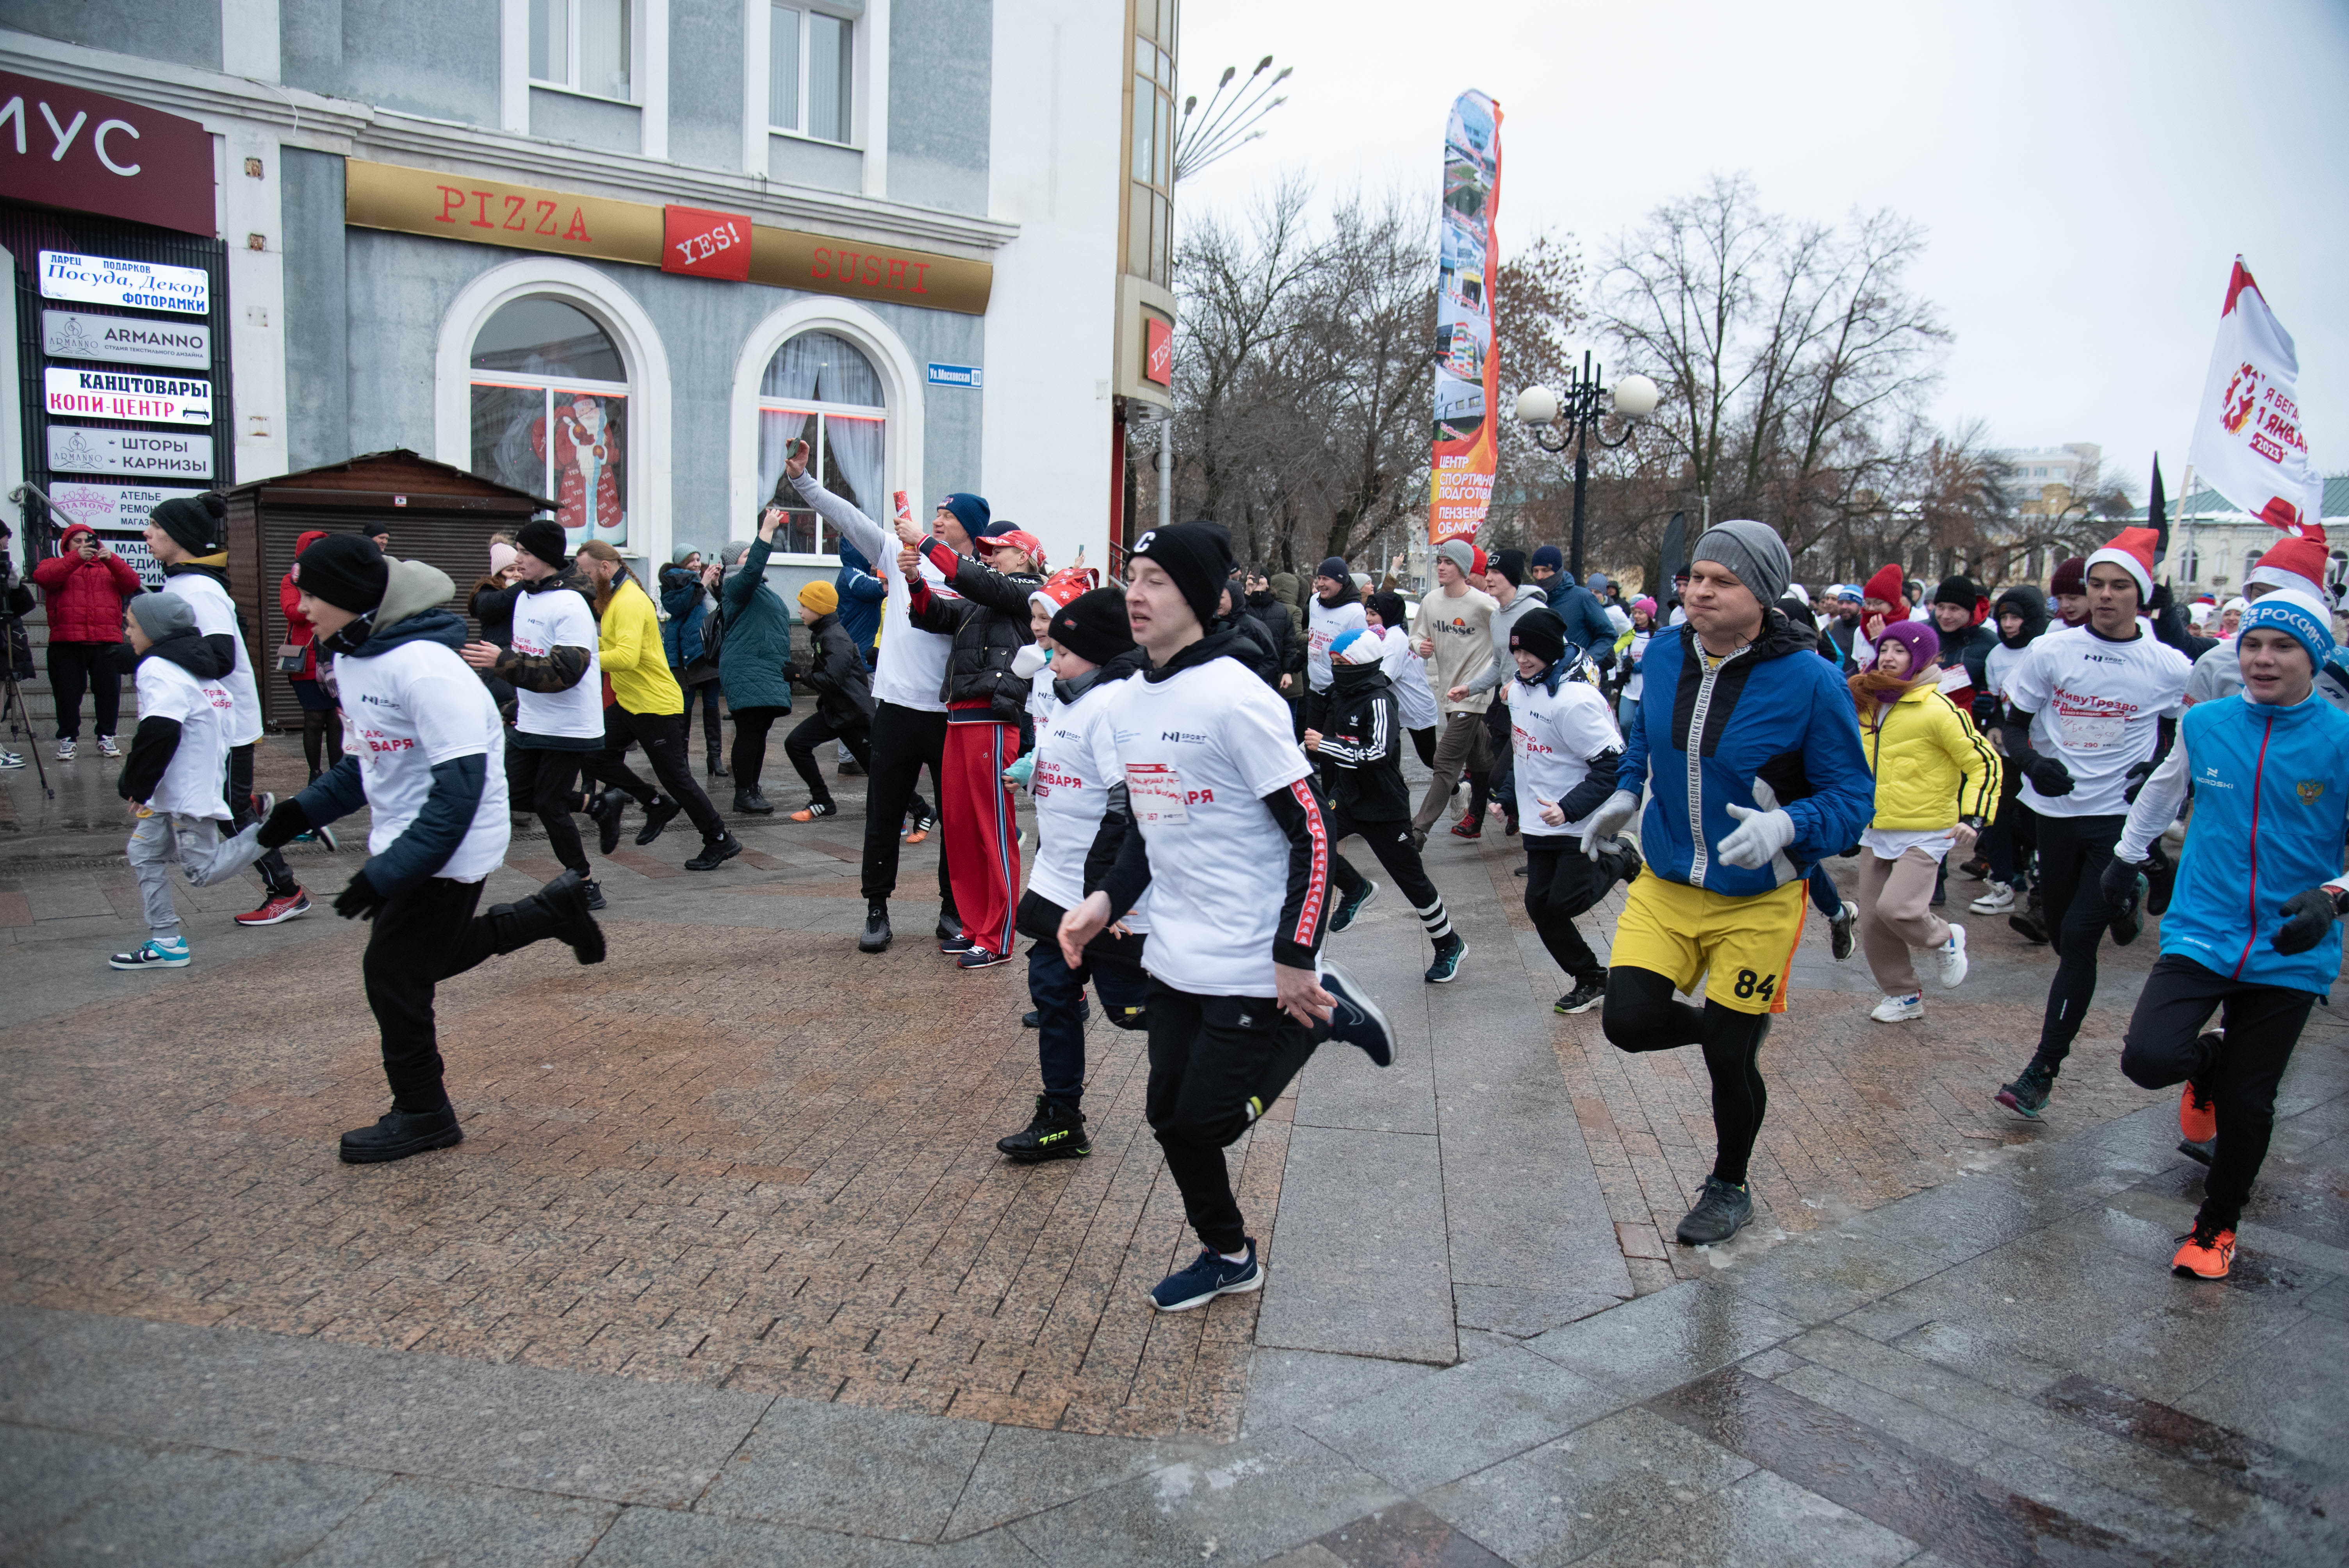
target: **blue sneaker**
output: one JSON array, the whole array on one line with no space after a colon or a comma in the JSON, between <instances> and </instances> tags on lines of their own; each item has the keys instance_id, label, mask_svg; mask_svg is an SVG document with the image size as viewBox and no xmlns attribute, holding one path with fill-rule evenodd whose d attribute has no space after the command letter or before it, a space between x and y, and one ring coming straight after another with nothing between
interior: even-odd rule
<instances>
[{"instance_id":1,"label":"blue sneaker","mask_svg":"<svg viewBox=\"0 0 2349 1568\"><path fill-rule=\"evenodd\" d=\"M1192 1264L1163 1280L1149 1295L1153 1307L1161 1312L1178 1312L1200 1306L1225 1294L1246 1294L1261 1288L1265 1274L1257 1261L1255 1239L1247 1238L1247 1259L1235 1264L1211 1250L1203 1250Z\"/></svg>"},{"instance_id":2,"label":"blue sneaker","mask_svg":"<svg viewBox=\"0 0 2349 1568\"><path fill-rule=\"evenodd\" d=\"M1330 918L1328 934L1334 935L1350 929L1361 911L1372 901L1380 890L1380 883L1365 879L1355 892L1343 898Z\"/></svg>"},{"instance_id":3,"label":"blue sneaker","mask_svg":"<svg viewBox=\"0 0 2349 1568\"><path fill-rule=\"evenodd\" d=\"M119 971L185 967L191 963L191 952L186 940L182 937L168 942L151 938L139 948L111 955L109 965Z\"/></svg>"},{"instance_id":4,"label":"blue sneaker","mask_svg":"<svg viewBox=\"0 0 2349 1568\"><path fill-rule=\"evenodd\" d=\"M1455 978L1467 948L1464 940L1455 932L1448 934L1436 944L1433 964L1424 972L1423 980L1431 984L1447 984Z\"/></svg>"},{"instance_id":5,"label":"blue sneaker","mask_svg":"<svg viewBox=\"0 0 2349 1568\"><path fill-rule=\"evenodd\" d=\"M1383 1012L1362 986L1335 963L1324 958L1321 964L1320 985L1336 1001L1330 1020L1331 1037L1355 1045L1381 1068L1392 1064L1392 1031Z\"/></svg>"}]
</instances>

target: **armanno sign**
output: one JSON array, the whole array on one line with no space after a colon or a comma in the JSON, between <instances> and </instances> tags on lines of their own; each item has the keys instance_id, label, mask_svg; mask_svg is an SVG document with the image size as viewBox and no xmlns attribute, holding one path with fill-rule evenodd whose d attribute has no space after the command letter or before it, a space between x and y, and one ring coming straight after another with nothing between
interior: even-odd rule
<instances>
[{"instance_id":1,"label":"armanno sign","mask_svg":"<svg viewBox=\"0 0 2349 1568\"><path fill-rule=\"evenodd\" d=\"M212 362L209 326L200 323L166 322L47 309L42 315L43 351L48 357L156 366L200 371L209 370Z\"/></svg>"},{"instance_id":2,"label":"armanno sign","mask_svg":"<svg viewBox=\"0 0 2349 1568\"><path fill-rule=\"evenodd\" d=\"M169 476L206 480L213 476L213 449L211 436L164 431L121 430L51 425L47 431L48 468L56 472Z\"/></svg>"},{"instance_id":3,"label":"armanno sign","mask_svg":"<svg viewBox=\"0 0 2349 1568\"><path fill-rule=\"evenodd\" d=\"M74 302L202 315L209 312L209 276L203 270L61 252L40 251L41 292L45 297Z\"/></svg>"}]
</instances>

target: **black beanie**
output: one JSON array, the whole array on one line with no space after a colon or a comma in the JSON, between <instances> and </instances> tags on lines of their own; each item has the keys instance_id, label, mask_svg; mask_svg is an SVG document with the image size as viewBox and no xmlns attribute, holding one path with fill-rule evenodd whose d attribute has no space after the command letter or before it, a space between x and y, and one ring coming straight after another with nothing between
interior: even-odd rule
<instances>
[{"instance_id":1,"label":"black beanie","mask_svg":"<svg viewBox=\"0 0 2349 1568\"><path fill-rule=\"evenodd\" d=\"M1324 559L1316 569L1316 576L1329 579L1342 584L1350 583L1351 580L1351 572L1343 557L1332 555Z\"/></svg>"},{"instance_id":2,"label":"black beanie","mask_svg":"<svg viewBox=\"0 0 2349 1568\"><path fill-rule=\"evenodd\" d=\"M1499 573L1514 586L1522 586L1526 574L1527 558L1524 551L1509 548L1494 552L1489 562L1490 569Z\"/></svg>"},{"instance_id":3,"label":"black beanie","mask_svg":"<svg viewBox=\"0 0 2349 1568\"><path fill-rule=\"evenodd\" d=\"M1977 607L1979 592L1971 579L1961 574L1956 574L1946 578L1940 583L1931 603L1958 604L1971 612Z\"/></svg>"},{"instance_id":4,"label":"black beanie","mask_svg":"<svg viewBox=\"0 0 2349 1568\"><path fill-rule=\"evenodd\" d=\"M1521 650L1535 655L1547 665L1554 664L1563 655L1567 645L1567 629L1562 618L1555 612L1546 607L1537 607L1519 618L1511 628L1510 644L1512 651Z\"/></svg>"},{"instance_id":5,"label":"black beanie","mask_svg":"<svg viewBox=\"0 0 2349 1568\"><path fill-rule=\"evenodd\" d=\"M1366 596L1364 602L1366 608L1379 614L1383 628L1409 631L1409 622L1405 603L1401 594L1392 591L1381 591Z\"/></svg>"},{"instance_id":6,"label":"black beanie","mask_svg":"<svg viewBox=\"0 0 2349 1568\"><path fill-rule=\"evenodd\" d=\"M295 560L290 573L297 589L340 609L360 614L377 608L382 602L388 583L388 562L381 551L366 534L330 535L309 545Z\"/></svg>"},{"instance_id":7,"label":"black beanie","mask_svg":"<svg viewBox=\"0 0 2349 1568\"><path fill-rule=\"evenodd\" d=\"M1049 634L1053 642L1094 665L1103 665L1135 647L1122 590L1102 587L1085 592L1057 611L1050 624Z\"/></svg>"},{"instance_id":8,"label":"black beanie","mask_svg":"<svg viewBox=\"0 0 2349 1568\"><path fill-rule=\"evenodd\" d=\"M565 531L560 524L551 520L540 518L527 522L517 531L516 548L559 570L566 565L569 554Z\"/></svg>"},{"instance_id":9,"label":"black beanie","mask_svg":"<svg viewBox=\"0 0 2349 1568\"><path fill-rule=\"evenodd\" d=\"M191 496L174 497L151 509L149 520L162 529L173 542L194 556L207 556L226 549L224 524L225 501L218 493L209 491Z\"/></svg>"},{"instance_id":10,"label":"black beanie","mask_svg":"<svg viewBox=\"0 0 2349 1568\"><path fill-rule=\"evenodd\" d=\"M1201 521L1175 524L1144 532L1131 552L1132 558L1154 560L1171 577L1204 630L1213 627L1233 556L1227 531L1221 524Z\"/></svg>"}]
</instances>

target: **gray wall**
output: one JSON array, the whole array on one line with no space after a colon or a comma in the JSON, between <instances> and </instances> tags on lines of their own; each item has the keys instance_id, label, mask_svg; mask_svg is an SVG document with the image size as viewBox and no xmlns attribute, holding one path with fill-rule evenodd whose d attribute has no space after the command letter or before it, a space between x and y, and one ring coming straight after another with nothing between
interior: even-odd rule
<instances>
[{"instance_id":1,"label":"gray wall","mask_svg":"<svg viewBox=\"0 0 2349 1568\"><path fill-rule=\"evenodd\" d=\"M297 471L383 447L353 446L344 205L346 160L336 156L285 147L280 155L287 385L289 468Z\"/></svg>"},{"instance_id":2,"label":"gray wall","mask_svg":"<svg viewBox=\"0 0 2349 1568\"><path fill-rule=\"evenodd\" d=\"M0 8L0 22L25 32L92 47L217 70L222 67L221 14L217 0L7 0Z\"/></svg>"},{"instance_id":3,"label":"gray wall","mask_svg":"<svg viewBox=\"0 0 2349 1568\"><path fill-rule=\"evenodd\" d=\"M738 171L742 168L742 7L738 0L670 0L669 156L672 161Z\"/></svg>"},{"instance_id":4,"label":"gray wall","mask_svg":"<svg viewBox=\"0 0 2349 1568\"><path fill-rule=\"evenodd\" d=\"M398 5L371 0L281 0L281 75L288 84L409 113L494 127L500 122L500 12L494 0L402 0ZM181 0L189 10L197 9L204 0Z\"/></svg>"},{"instance_id":5,"label":"gray wall","mask_svg":"<svg viewBox=\"0 0 2349 1568\"><path fill-rule=\"evenodd\" d=\"M773 180L799 186L851 193L860 193L863 188L863 152L848 148L794 137L771 134L769 139L769 173Z\"/></svg>"},{"instance_id":6,"label":"gray wall","mask_svg":"<svg viewBox=\"0 0 2349 1568\"><path fill-rule=\"evenodd\" d=\"M534 137L634 156L642 150L641 109L632 105L533 87L529 89L531 134Z\"/></svg>"},{"instance_id":7,"label":"gray wall","mask_svg":"<svg viewBox=\"0 0 2349 1568\"><path fill-rule=\"evenodd\" d=\"M891 13L888 195L895 201L950 211L983 214L987 211L990 105L992 22L990 0L895 0Z\"/></svg>"}]
</instances>

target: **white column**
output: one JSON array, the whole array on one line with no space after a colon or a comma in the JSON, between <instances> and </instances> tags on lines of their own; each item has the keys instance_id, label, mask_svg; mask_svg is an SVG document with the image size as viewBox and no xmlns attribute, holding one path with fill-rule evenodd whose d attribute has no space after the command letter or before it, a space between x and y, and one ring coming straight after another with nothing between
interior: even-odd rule
<instances>
[{"instance_id":1,"label":"white column","mask_svg":"<svg viewBox=\"0 0 2349 1568\"><path fill-rule=\"evenodd\" d=\"M886 198L887 190L890 60L890 0L870 0L858 27L860 50L864 57L863 93L855 112L861 129L863 194L873 199Z\"/></svg>"},{"instance_id":2,"label":"white column","mask_svg":"<svg viewBox=\"0 0 2349 1568\"><path fill-rule=\"evenodd\" d=\"M240 483L288 471L287 407L280 143L267 129L232 121L232 129L216 139L220 223L226 246L231 363L233 384L234 474Z\"/></svg>"},{"instance_id":3,"label":"white column","mask_svg":"<svg viewBox=\"0 0 2349 1568\"><path fill-rule=\"evenodd\" d=\"M222 70L227 74L269 82L281 80L280 0L221 0Z\"/></svg>"},{"instance_id":4,"label":"white column","mask_svg":"<svg viewBox=\"0 0 2349 1568\"><path fill-rule=\"evenodd\" d=\"M770 51L772 12L771 0L744 0L742 168L746 173L764 178L769 170Z\"/></svg>"},{"instance_id":5,"label":"white column","mask_svg":"<svg viewBox=\"0 0 2349 1568\"><path fill-rule=\"evenodd\" d=\"M526 0L501 0L501 129L526 135L530 130L529 67L529 19Z\"/></svg>"},{"instance_id":6,"label":"white column","mask_svg":"<svg viewBox=\"0 0 2349 1568\"><path fill-rule=\"evenodd\" d=\"M642 0L635 9L640 19L640 88L637 95L641 112L641 153L647 158L666 160L668 156L669 57L670 18L669 0Z\"/></svg>"}]
</instances>

